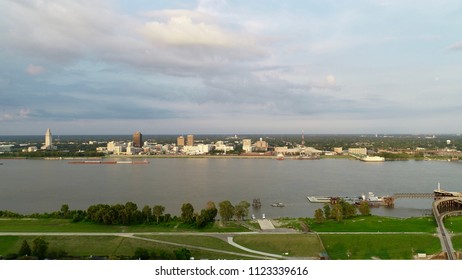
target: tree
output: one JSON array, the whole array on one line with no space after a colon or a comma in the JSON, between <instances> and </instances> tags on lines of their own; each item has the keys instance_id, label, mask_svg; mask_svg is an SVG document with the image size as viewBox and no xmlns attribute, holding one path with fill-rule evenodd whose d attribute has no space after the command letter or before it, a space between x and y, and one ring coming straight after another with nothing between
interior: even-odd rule
<instances>
[{"instance_id":1,"label":"tree","mask_svg":"<svg viewBox=\"0 0 462 280\"><path fill-rule=\"evenodd\" d=\"M125 205L126 222L127 223L123 223L129 225L131 224L135 224L138 222L141 215L141 212L139 211L138 210L137 204L136 204L132 202L127 202Z\"/></svg>"},{"instance_id":2,"label":"tree","mask_svg":"<svg viewBox=\"0 0 462 280\"><path fill-rule=\"evenodd\" d=\"M231 203L231 202L227 200L219 203L219 213L221 217L224 222L229 221L234 215L234 207Z\"/></svg>"},{"instance_id":3,"label":"tree","mask_svg":"<svg viewBox=\"0 0 462 280\"><path fill-rule=\"evenodd\" d=\"M147 224L148 223L149 223L152 217L152 212L151 208L147 205L145 205L142 210L142 214L143 218Z\"/></svg>"},{"instance_id":4,"label":"tree","mask_svg":"<svg viewBox=\"0 0 462 280\"><path fill-rule=\"evenodd\" d=\"M360 213L360 214L365 216L370 215L370 207L367 201L361 201L358 207L358 209Z\"/></svg>"},{"instance_id":5,"label":"tree","mask_svg":"<svg viewBox=\"0 0 462 280\"><path fill-rule=\"evenodd\" d=\"M331 209L331 218L335 219L338 223L339 222L343 220L343 209L341 204L339 203L335 204L334 204Z\"/></svg>"},{"instance_id":6,"label":"tree","mask_svg":"<svg viewBox=\"0 0 462 280\"><path fill-rule=\"evenodd\" d=\"M159 223L159 219L163 214L165 210L165 207L161 205L155 205L153 208L153 214L156 218L157 225Z\"/></svg>"},{"instance_id":7,"label":"tree","mask_svg":"<svg viewBox=\"0 0 462 280\"><path fill-rule=\"evenodd\" d=\"M236 218L240 220L243 220L248 216L250 204L246 201L241 201L235 208L234 210Z\"/></svg>"},{"instance_id":8,"label":"tree","mask_svg":"<svg viewBox=\"0 0 462 280\"><path fill-rule=\"evenodd\" d=\"M320 209L315 210L315 216L314 214L315 220L318 224L320 224L324 223L325 219L324 212L323 210L319 208Z\"/></svg>"},{"instance_id":9,"label":"tree","mask_svg":"<svg viewBox=\"0 0 462 280\"><path fill-rule=\"evenodd\" d=\"M331 215L331 207L327 202L326 205L325 203L323 207L324 213L326 218L329 218Z\"/></svg>"},{"instance_id":10,"label":"tree","mask_svg":"<svg viewBox=\"0 0 462 280\"><path fill-rule=\"evenodd\" d=\"M48 248L48 242L47 242L43 239L40 237L38 237L34 239L32 243L32 247L31 254L39 259L43 259L46 257Z\"/></svg>"},{"instance_id":11,"label":"tree","mask_svg":"<svg viewBox=\"0 0 462 280\"><path fill-rule=\"evenodd\" d=\"M184 248L182 248L178 250L174 250L173 253L174 253L177 260L189 260L191 257L191 253L188 249Z\"/></svg>"},{"instance_id":12,"label":"tree","mask_svg":"<svg viewBox=\"0 0 462 280\"><path fill-rule=\"evenodd\" d=\"M201 210L201 213L195 215L196 225L198 228L202 228L206 226L207 224L215 222L214 221L218 211L215 206L214 202L210 201L207 204L207 208Z\"/></svg>"},{"instance_id":13,"label":"tree","mask_svg":"<svg viewBox=\"0 0 462 280\"><path fill-rule=\"evenodd\" d=\"M137 248L134 254L133 259L142 260L146 260L150 259L150 254L148 250L144 248L138 247Z\"/></svg>"},{"instance_id":14,"label":"tree","mask_svg":"<svg viewBox=\"0 0 462 280\"><path fill-rule=\"evenodd\" d=\"M182 213L181 214L181 218L182 222L188 224L192 224L194 221L194 209L191 203L184 203L181 208Z\"/></svg>"},{"instance_id":15,"label":"tree","mask_svg":"<svg viewBox=\"0 0 462 280\"><path fill-rule=\"evenodd\" d=\"M357 211L356 207L354 205L347 202L342 199L340 202L340 203L342 206L342 210L344 218L349 218L355 216Z\"/></svg>"},{"instance_id":16,"label":"tree","mask_svg":"<svg viewBox=\"0 0 462 280\"><path fill-rule=\"evenodd\" d=\"M27 241L28 240L23 240L21 247L18 254L21 256L27 256L31 255L31 249Z\"/></svg>"},{"instance_id":17,"label":"tree","mask_svg":"<svg viewBox=\"0 0 462 280\"><path fill-rule=\"evenodd\" d=\"M209 222L213 222L215 219L217 215L218 211L216 207L214 202L213 201L209 201L207 204L207 208L205 209L206 219Z\"/></svg>"},{"instance_id":18,"label":"tree","mask_svg":"<svg viewBox=\"0 0 462 280\"><path fill-rule=\"evenodd\" d=\"M69 218L70 216L69 205L67 204L63 204L61 207L60 213L63 218Z\"/></svg>"}]
</instances>

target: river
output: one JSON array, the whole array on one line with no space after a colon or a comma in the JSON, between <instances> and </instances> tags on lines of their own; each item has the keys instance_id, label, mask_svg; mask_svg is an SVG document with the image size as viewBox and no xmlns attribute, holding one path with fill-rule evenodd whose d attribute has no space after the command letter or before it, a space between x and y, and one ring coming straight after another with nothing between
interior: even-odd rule
<instances>
[{"instance_id":1,"label":"river","mask_svg":"<svg viewBox=\"0 0 462 280\"><path fill-rule=\"evenodd\" d=\"M150 164L99 164L95 165L70 164L65 160L2 160L0 167L0 209L26 214L37 212L50 212L59 210L62 204L68 204L71 209L86 209L89 205L101 203L109 204L135 202L140 209L145 205L153 206L158 204L166 206L166 213L179 216L182 203L190 202L198 212L205 207L208 201L213 201L218 205L219 201L230 200L234 205L245 199L251 204L254 198L260 198L262 205L261 209L249 211L259 217L264 214L268 217L312 217L316 209L323 205L309 203L306 196L310 195L345 196L357 196L371 192L379 196L402 192L432 192L440 181L443 189L450 191L461 191L462 163L435 161L405 161L374 163L366 163L355 160L337 159L307 160L288 160L280 161L268 159L149 158ZM393 210L382 207L373 209L372 214L399 217L421 216L431 210L431 199L398 199ZM282 202L286 207L270 207L274 202Z\"/></svg>"}]
</instances>

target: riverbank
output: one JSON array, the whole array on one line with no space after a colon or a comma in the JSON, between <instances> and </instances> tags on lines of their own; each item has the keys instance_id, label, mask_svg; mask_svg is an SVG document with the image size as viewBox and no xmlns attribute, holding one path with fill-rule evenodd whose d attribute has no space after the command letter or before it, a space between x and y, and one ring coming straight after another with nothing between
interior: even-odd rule
<instances>
[{"instance_id":1,"label":"riverbank","mask_svg":"<svg viewBox=\"0 0 462 280\"><path fill-rule=\"evenodd\" d=\"M279 160L276 155L270 155L266 153L264 154L238 155L234 154L224 155L181 155L177 154L167 155L111 155L86 157L88 156L76 157L61 156L57 157L30 157L26 156L10 157L0 157L0 160L24 160L28 159L37 160L99 160L120 158L135 159L264 159ZM417 161L426 161L449 162L460 162L449 157L434 156L436 157L426 157L390 158L385 157L385 162ZM286 156L281 160L311 160L334 159L353 160L357 160L356 158L348 155L324 155L315 158L294 156Z\"/></svg>"}]
</instances>

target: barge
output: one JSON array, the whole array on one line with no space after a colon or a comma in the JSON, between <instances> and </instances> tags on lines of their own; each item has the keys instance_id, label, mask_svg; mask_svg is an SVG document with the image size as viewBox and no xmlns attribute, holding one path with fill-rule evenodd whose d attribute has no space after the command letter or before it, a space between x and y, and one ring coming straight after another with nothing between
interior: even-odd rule
<instances>
[{"instance_id":1,"label":"barge","mask_svg":"<svg viewBox=\"0 0 462 280\"><path fill-rule=\"evenodd\" d=\"M67 163L70 164L149 164L149 161L146 160L142 161L111 161L93 160L86 160L82 161L71 161Z\"/></svg>"},{"instance_id":2,"label":"barge","mask_svg":"<svg viewBox=\"0 0 462 280\"><path fill-rule=\"evenodd\" d=\"M360 196L355 197L355 196L351 197L321 196L307 196L308 201L312 203L327 203L334 204L341 200L354 204L358 204L362 202L362 201L366 201L369 205L374 206L384 205L388 205L388 200L389 196L377 196L373 194L375 193L369 192L367 196L363 194Z\"/></svg>"}]
</instances>

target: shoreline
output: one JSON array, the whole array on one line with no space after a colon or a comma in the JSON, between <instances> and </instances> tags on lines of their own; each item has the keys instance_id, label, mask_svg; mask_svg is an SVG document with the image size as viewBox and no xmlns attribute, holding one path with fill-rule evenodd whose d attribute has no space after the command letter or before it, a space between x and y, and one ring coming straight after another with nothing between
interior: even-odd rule
<instances>
[{"instance_id":1,"label":"shoreline","mask_svg":"<svg viewBox=\"0 0 462 280\"><path fill-rule=\"evenodd\" d=\"M3 160L70 160L98 160L122 158L125 159L265 159L282 161L287 160L323 160L327 159L344 160L358 160L351 156L322 156L318 158L301 158L297 156L287 156L282 160L278 160L277 156L271 155L106 155L108 156L94 157L4 157L0 157L0 162ZM428 158L424 159L420 158L398 159L389 159L385 158L385 162L417 161L426 161L449 162L459 162L457 161L452 161L447 159L435 158Z\"/></svg>"}]
</instances>

